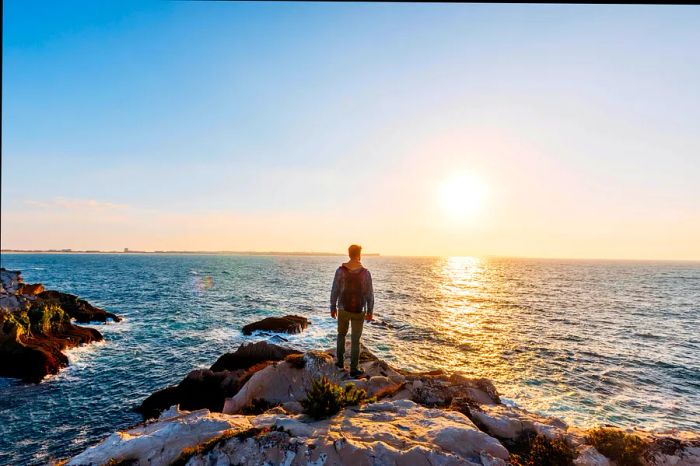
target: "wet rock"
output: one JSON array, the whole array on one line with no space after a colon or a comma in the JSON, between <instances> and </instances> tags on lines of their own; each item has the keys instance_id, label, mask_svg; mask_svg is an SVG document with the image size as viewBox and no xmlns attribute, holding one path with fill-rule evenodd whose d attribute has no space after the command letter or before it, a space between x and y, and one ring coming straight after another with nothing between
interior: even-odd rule
<instances>
[{"instance_id":1,"label":"wet rock","mask_svg":"<svg viewBox=\"0 0 700 466\"><path fill-rule=\"evenodd\" d=\"M23 283L20 273L0 268L0 279L3 288L0 297L0 376L20 378L27 382L40 382L46 375L55 374L62 368L69 364L63 350L84 344L103 340L102 335L95 329L82 327L72 324L70 313L65 309L60 300L43 298L43 284L28 285ZM91 305L83 301L87 307Z\"/></svg>"},{"instance_id":2,"label":"wet rock","mask_svg":"<svg viewBox=\"0 0 700 466\"><path fill-rule=\"evenodd\" d=\"M257 322L252 323L244 326L242 330L244 335L250 335L255 331L267 331L292 334L300 333L308 327L308 321L305 317L293 315L289 315L282 317L269 317Z\"/></svg>"},{"instance_id":3,"label":"wet rock","mask_svg":"<svg viewBox=\"0 0 700 466\"><path fill-rule=\"evenodd\" d=\"M47 290L38 294L39 297L48 301L53 301L60 305L68 315L79 323L102 322L109 320L116 322L121 321L121 318L114 314L93 306L86 301L74 295L53 290Z\"/></svg>"}]
</instances>

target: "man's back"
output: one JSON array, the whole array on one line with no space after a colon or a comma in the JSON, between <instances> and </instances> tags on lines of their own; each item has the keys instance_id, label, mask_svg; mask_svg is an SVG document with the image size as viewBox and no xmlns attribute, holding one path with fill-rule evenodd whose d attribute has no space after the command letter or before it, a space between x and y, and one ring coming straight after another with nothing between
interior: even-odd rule
<instances>
[{"instance_id":1,"label":"man's back","mask_svg":"<svg viewBox=\"0 0 700 466\"><path fill-rule=\"evenodd\" d=\"M344 369L345 338L352 323L351 354L351 376L359 376L363 373L359 368L359 358L360 340L364 320L370 321L373 317L374 298L371 274L360 262L361 253L361 247L356 245L350 245L349 250L350 261L342 264L335 272L331 293L330 315L338 320L338 330L336 354L337 358L336 366Z\"/></svg>"},{"instance_id":2,"label":"man's back","mask_svg":"<svg viewBox=\"0 0 700 466\"><path fill-rule=\"evenodd\" d=\"M353 312L358 312L365 311L369 321L373 313L374 303L374 299L372 279L370 271L363 266L359 261L351 261L342 264L336 271L331 292L331 312L337 309L346 310ZM359 305L359 309L346 309L345 303L347 303L347 294L356 290L350 290L348 285L355 281L359 282L361 299Z\"/></svg>"}]
</instances>

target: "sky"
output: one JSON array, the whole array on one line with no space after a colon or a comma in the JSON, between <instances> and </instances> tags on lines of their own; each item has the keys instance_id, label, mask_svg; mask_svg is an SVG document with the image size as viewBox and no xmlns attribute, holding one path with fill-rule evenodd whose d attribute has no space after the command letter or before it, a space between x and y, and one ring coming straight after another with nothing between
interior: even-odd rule
<instances>
[{"instance_id":1,"label":"sky","mask_svg":"<svg viewBox=\"0 0 700 466\"><path fill-rule=\"evenodd\" d=\"M561 258L700 259L700 6L677 6L281 3L157 1L43 2L8 0L3 2L2 150L2 247L16 249L86 249L306 251L343 252L351 242L382 255L451 255Z\"/></svg>"}]
</instances>

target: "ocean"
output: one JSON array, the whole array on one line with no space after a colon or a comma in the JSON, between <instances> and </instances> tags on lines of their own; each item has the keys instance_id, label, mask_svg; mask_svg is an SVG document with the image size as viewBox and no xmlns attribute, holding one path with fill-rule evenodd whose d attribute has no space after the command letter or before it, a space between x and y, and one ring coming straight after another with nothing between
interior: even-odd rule
<instances>
[{"instance_id":1,"label":"ocean","mask_svg":"<svg viewBox=\"0 0 700 466\"><path fill-rule=\"evenodd\" d=\"M374 276L376 324L364 326L363 341L373 352L397 367L415 370L443 369L491 378L507 402L578 425L608 424L658 430L675 429L700 431L700 263L508 259L455 257L439 258L379 257L365 257L363 262ZM190 370L209 367L219 356L245 342L271 339L267 336L242 336L241 326L264 317L297 314L309 317L311 324L303 334L290 336L281 344L301 348L329 348L334 345L335 321L328 316L329 296L334 270L345 258L324 256L157 255L138 254L3 254L1 266L22 271L25 281L76 295L125 318L122 322L95 325L105 337L105 342L69 351L70 367L38 384L23 384L14 379L0 379L0 464L42 464L78 453L113 432L142 421L133 410L151 392L180 381Z\"/></svg>"}]
</instances>

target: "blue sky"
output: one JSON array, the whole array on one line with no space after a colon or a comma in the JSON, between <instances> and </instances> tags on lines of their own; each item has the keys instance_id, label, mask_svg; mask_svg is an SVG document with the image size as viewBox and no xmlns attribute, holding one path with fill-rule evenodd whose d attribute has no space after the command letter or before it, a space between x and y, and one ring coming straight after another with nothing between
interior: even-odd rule
<instances>
[{"instance_id":1,"label":"blue sky","mask_svg":"<svg viewBox=\"0 0 700 466\"><path fill-rule=\"evenodd\" d=\"M390 254L477 254L559 257L700 258L700 143L697 123L700 119L700 8L693 6L514 5L167 2L5 2L3 14L2 247L342 250L345 244L359 239L367 249ZM439 215L432 193L455 172L468 172L483 180L490 192L481 216L461 222Z\"/></svg>"}]
</instances>

